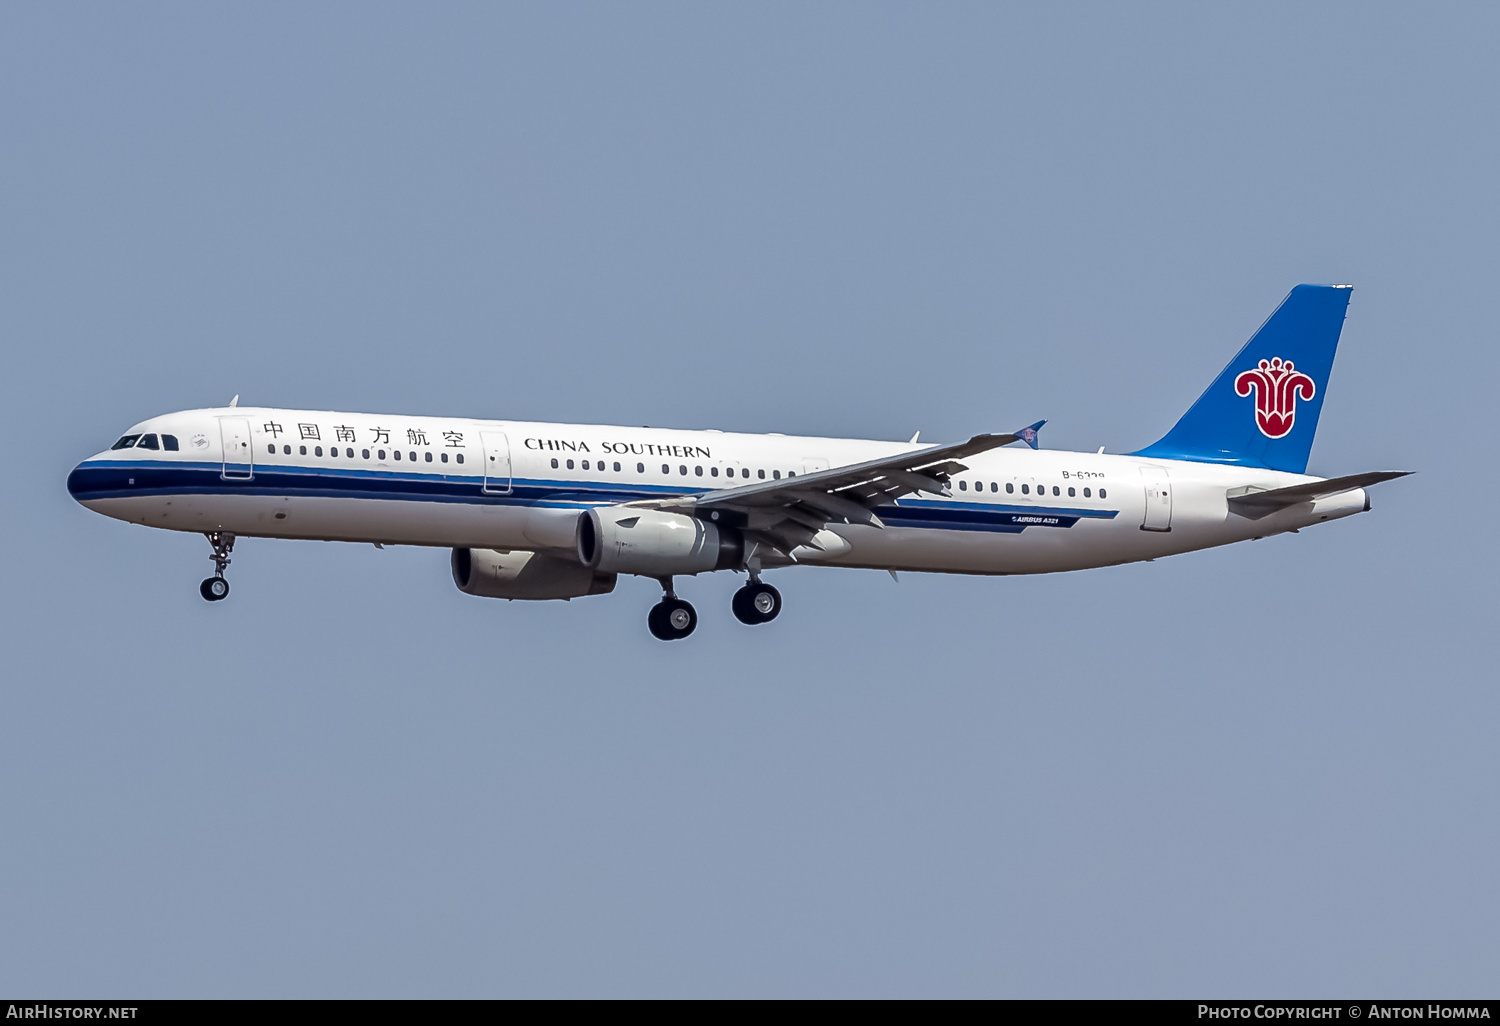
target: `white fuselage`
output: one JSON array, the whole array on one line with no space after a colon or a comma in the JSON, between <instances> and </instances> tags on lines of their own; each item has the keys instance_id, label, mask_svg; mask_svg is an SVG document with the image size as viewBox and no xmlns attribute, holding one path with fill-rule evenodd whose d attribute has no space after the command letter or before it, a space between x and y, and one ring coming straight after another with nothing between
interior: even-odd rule
<instances>
[{"instance_id":1,"label":"white fuselage","mask_svg":"<svg viewBox=\"0 0 1500 1026\"><path fill-rule=\"evenodd\" d=\"M865 461L922 447L889 441L252 408L219 408L170 414L142 422L129 433L157 437L158 447L104 451L80 464L68 481L71 492L87 507L120 520L179 531L502 550L565 550L573 543L563 522L582 508L726 488ZM1045 573L1138 561L1293 530L1367 509L1364 491L1358 489L1303 503L1252 521L1231 512L1226 499L1235 490L1280 488L1318 478L1239 466L1011 447L964 458L969 469L953 478L952 496L912 495L876 510L885 527L839 524L827 528L848 542L823 551L799 550L798 561L853 567L977 574ZM176 439L176 451L165 448L164 436Z\"/></svg>"}]
</instances>

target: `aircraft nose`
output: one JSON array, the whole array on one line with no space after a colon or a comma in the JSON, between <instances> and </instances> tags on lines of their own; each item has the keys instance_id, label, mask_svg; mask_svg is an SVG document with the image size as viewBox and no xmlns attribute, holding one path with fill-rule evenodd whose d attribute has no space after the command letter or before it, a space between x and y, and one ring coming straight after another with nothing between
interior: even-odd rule
<instances>
[{"instance_id":1,"label":"aircraft nose","mask_svg":"<svg viewBox=\"0 0 1500 1026\"><path fill-rule=\"evenodd\" d=\"M67 480L67 487L70 494L76 501L82 503L101 487L100 468L85 461L76 466L69 474Z\"/></svg>"},{"instance_id":2,"label":"aircraft nose","mask_svg":"<svg viewBox=\"0 0 1500 1026\"><path fill-rule=\"evenodd\" d=\"M84 464L80 463L69 474L67 480L67 487L70 494L75 500L81 501L81 494L84 488Z\"/></svg>"}]
</instances>

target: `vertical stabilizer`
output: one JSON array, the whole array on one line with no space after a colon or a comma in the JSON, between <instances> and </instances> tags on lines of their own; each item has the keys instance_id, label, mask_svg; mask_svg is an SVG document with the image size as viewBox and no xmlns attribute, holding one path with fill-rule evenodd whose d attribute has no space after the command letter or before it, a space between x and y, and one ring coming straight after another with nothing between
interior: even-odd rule
<instances>
[{"instance_id":1,"label":"vertical stabilizer","mask_svg":"<svg viewBox=\"0 0 1500 1026\"><path fill-rule=\"evenodd\" d=\"M1304 284L1297 286L1166 436L1133 456L1237 464L1300 473L1306 469L1351 291L1348 285L1321 286Z\"/></svg>"}]
</instances>

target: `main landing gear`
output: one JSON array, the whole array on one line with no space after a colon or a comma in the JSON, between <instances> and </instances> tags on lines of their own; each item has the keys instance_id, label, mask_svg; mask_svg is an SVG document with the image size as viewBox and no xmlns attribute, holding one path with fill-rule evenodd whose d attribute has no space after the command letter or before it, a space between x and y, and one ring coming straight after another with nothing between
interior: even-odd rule
<instances>
[{"instance_id":1,"label":"main landing gear","mask_svg":"<svg viewBox=\"0 0 1500 1026\"><path fill-rule=\"evenodd\" d=\"M697 626L698 618L694 607L689 603L676 597L672 587L672 577L664 577L659 579L664 591L664 598L652 608L648 616L648 626L653 636L664 641L680 640L690 635Z\"/></svg>"},{"instance_id":2,"label":"main landing gear","mask_svg":"<svg viewBox=\"0 0 1500 1026\"><path fill-rule=\"evenodd\" d=\"M690 635L697 626L698 616L693 606L675 595L670 577L662 577L660 581L664 591L663 599L652 608L648 616L648 625L653 636L664 641L680 640ZM748 625L763 624L775 619L782 609L782 600L779 590L752 577L750 582L735 592L732 601L732 611L739 621Z\"/></svg>"},{"instance_id":3,"label":"main landing gear","mask_svg":"<svg viewBox=\"0 0 1500 1026\"><path fill-rule=\"evenodd\" d=\"M779 591L772 586L753 579L752 581L736 591L732 600L732 611L738 620L747 625L756 625L766 623L776 618L782 607L782 599Z\"/></svg>"},{"instance_id":4,"label":"main landing gear","mask_svg":"<svg viewBox=\"0 0 1500 1026\"><path fill-rule=\"evenodd\" d=\"M235 537L232 533L216 531L205 533L214 550L211 556L215 564L215 575L200 582L200 593L204 599L211 602L224 599L229 594L229 585L224 576L225 569L231 561L229 555L233 548Z\"/></svg>"}]
</instances>

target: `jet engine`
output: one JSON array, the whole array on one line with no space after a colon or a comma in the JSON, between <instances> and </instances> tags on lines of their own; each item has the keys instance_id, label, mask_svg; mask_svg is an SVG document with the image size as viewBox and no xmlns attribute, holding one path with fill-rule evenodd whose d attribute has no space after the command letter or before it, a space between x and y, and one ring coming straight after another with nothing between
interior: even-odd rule
<instances>
[{"instance_id":1,"label":"jet engine","mask_svg":"<svg viewBox=\"0 0 1500 1026\"><path fill-rule=\"evenodd\" d=\"M616 583L616 574L600 572L566 559L524 550L505 551L490 549L454 548L452 552L451 565L455 584L464 593L476 596L528 600L568 599L612 592Z\"/></svg>"},{"instance_id":2,"label":"jet engine","mask_svg":"<svg viewBox=\"0 0 1500 1026\"><path fill-rule=\"evenodd\" d=\"M686 515L626 507L595 507L579 515L577 531L577 555L584 566L597 573L612 575L622 573L650 576L688 575L720 569L738 568L742 564L743 543L738 533Z\"/></svg>"}]
</instances>

